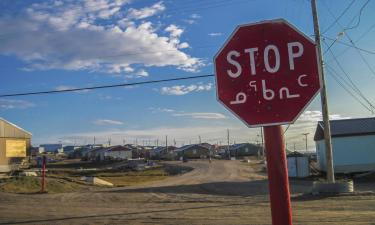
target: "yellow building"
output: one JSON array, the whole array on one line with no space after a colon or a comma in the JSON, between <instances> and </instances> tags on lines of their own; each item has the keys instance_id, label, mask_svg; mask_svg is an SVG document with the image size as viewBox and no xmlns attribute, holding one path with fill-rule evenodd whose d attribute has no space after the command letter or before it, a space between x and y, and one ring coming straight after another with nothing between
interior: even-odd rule
<instances>
[{"instance_id":1,"label":"yellow building","mask_svg":"<svg viewBox=\"0 0 375 225\"><path fill-rule=\"evenodd\" d=\"M8 172L18 167L24 159L30 155L31 139L32 135L31 133L4 119L0 117L0 172Z\"/></svg>"}]
</instances>

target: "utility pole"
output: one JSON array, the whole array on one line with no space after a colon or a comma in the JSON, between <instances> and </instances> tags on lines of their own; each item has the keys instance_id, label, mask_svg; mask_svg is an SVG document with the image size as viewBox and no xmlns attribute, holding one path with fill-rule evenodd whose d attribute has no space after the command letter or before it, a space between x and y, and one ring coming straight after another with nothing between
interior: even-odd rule
<instances>
[{"instance_id":1,"label":"utility pole","mask_svg":"<svg viewBox=\"0 0 375 225\"><path fill-rule=\"evenodd\" d=\"M159 147L159 140L157 138L156 142L156 146Z\"/></svg>"},{"instance_id":2,"label":"utility pole","mask_svg":"<svg viewBox=\"0 0 375 225\"><path fill-rule=\"evenodd\" d=\"M302 135L306 136L305 137L305 141L306 153L308 149L307 137L309 133L303 133Z\"/></svg>"},{"instance_id":3,"label":"utility pole","mask_svg":"<svg viewBox=\"0 0 375 225\"><path fill-rule=\"evenodd\" d=\"M201 141L201 136L198 136L199 140L199 144L203 143Z\"/></svg>"},{"instance_id":4,"label":"utility pole","mask_svg":"<svg viewBox=\"0 0 375 225\"><path fill-rule=\"evenodd\" d=\"M108 138L108 146L111 146L111 138Z\"/></svg>"},{"instance_id":5,"label":"utility pole","mask_svg":"<svg viewBox=\"0 0 375 225\"><path fill-rule=\"evenodd\" d=\"M263 127L261 127L261 142L262 154L263 158L265 158L265 154L264 143L264 139L263 134L264 136L263 131Z\"/></svg>"},{"instance_id":6,"label":"utility pole","mask_svg":"<svg viewBox=\"0 0 375 225\"><path fill-rule=\"evenodd\" d=\"M94 146L96 143L96 137L94 135L93 144Z\"/></svg>"},{"instance_id":7,"label":"utility pole","mask_svg":"<svg viewBox=\"0 0 375 225\"><path fill-rule=\"evenodd\" d=\"M166 134L165 138L166 142L166 152L168 152L168 136Z\"/></svg>"},{"instance_id":8,"label":"utility pole","mask_svg":"<svg viewBox=\"0 0 375 225\"><path fill-rule=\"evenodd\" d=\"M227 129L227 153L230 159L230 135L229 137L230 133L229 135L229 129Z\"/></svg>"},{"instance_id":9,"label":"utility pole","mask_svg":"<svg viewBox=\"0 0 375 225\"><path fill-rule=\"evenodd\" d=\"M316 3L316 0L311 0L312 13L314 26L315 40L319 61L320 74L321 90L321 99L323 119L324 126L324 130L326 161L327 180L331 183L335 183L334 169L333 164L333 158L331 138L330 124L329 119L328 102L327 98L323 64L323 58L321 50L320 35L319 23L318 19Z\"/></svg>"}]
</instances>

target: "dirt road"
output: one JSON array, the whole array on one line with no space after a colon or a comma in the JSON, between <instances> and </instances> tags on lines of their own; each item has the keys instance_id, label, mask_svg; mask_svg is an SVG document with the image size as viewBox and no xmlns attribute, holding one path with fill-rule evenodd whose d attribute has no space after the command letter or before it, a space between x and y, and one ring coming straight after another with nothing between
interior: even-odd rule
<instances>
[{"instance_id":1,"label":"dirt road","mask_svg":"<svg viewBox=\"0 0 375 225\"><path fill-rule=\"evenodd\" d=\"M96 189L83 192L56 194L41 194L25 195L0 193L0 224L159 224L271 224L270 213L267 191L267 182L260 164L256 162L249 165L236 161L215 161L211 164L206 161L193 161L182 165L195 168L191 172L146 185L136 187L101 189ZM309 190L309 182L291 181L294 194L293 203L293 213L295 224L347 224L374 224L375 218L375 196L371 194L365 195L351 196L307 198L297 194Z\"/></svg>"}]
</instances>

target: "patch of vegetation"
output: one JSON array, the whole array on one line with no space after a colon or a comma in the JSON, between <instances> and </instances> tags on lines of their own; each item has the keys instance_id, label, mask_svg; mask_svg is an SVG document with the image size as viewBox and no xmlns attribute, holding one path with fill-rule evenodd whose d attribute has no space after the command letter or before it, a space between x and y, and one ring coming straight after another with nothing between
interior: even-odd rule
<instances>
[{"instance_id":1,"label":"patch of vegetation","mask_svg":"<svg viewBox=\"0 0 375 225\"><path fill-rule=\"evenodd\" d=\"M7 179L0 179L0 191L4 192L15 193L39 193L41 189L41 181L39 177L15 177ZM46 191L49 193L56 193L69 192L76 191L82 188L82 186L78 184L70 182L64 180L54 179L48 179L47 177L46 184Z\"/></svg>"}]
</instances>

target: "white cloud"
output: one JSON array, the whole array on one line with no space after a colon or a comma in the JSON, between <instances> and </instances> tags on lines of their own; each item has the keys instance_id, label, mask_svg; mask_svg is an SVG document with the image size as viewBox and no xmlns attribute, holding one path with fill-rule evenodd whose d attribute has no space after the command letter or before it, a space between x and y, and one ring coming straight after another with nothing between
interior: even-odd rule
<instances>
[{"instance_id":1,"label":"white cloud","mask_svg":"<svg viewBox=\"0 0 375 225\"><path fill-rule=\"evenodd\" d=\"M197 112L193 113L180 113L172 114L173 116L180 117L190 117L196 119L224 119L226 118L225 115L224 115L220 113L209 113L205 112L199 113L201 112Z\"/></svg>"},{"instance_id":2,"label":"white cloud","mask_svg":"<svg viewBox=\"0 0 375 225\"><path fill-rule=\"evenodd\" d=\"M140 70L135 74L138 76L145 77L149 76L148 72L142 69Z\"/></svg>"},{"instance_id":3,"label":"white cloud","mask_svg":"<svg viewBox=\"0 0 375 225\"><path fill-rule=\"evenodd\" d=\"M213 37L217 36L221 36L223 34L219 32L211 32L213 33L209 33L208 35Z\"/></svg>"},{"instance_id":4,"label":"white cloud","mask_svg":"<svg viewBox=\"0 0 375 225\"><path fill-rule=\"evenodd\" d=\"M99 120L95 120L94 123L94 124L101 125L123 125L124 123L120 121L113 120L107 119L97 119Z\"/></svg>"},{"instance_id":5,"label":"white cloud","mask_svg":"<svg viewBox=\"0 0 375 225\"><path fill-rule=\"evenodd\" d=\"M301 114L301 115L298 120L298 121L302 122L305 121L309 121L313 122L322 121L322 112L320 111L310 111L308 110ZM339 114L333 114L329 115L330 120L347 119L351 118L349 117L343 116Z\"/></svg>"},{"instance_id":6,"label":"white cloud","mask_svg":"<svg viewBox=\"0 0 375 225\"><path fill-rule=\"evenodd\" d=\"M186 86L187 85L177 85L169 87L162 87L160 91L161 91L161 94L168 95L185 95L189 93L194 92L208 91L212 89L213 88L213 84L212 83L204 84L198 83L200 84L194 84Z\"/></svg>"},{"instance_id":7,"label":"white cloud","mask_svg":"<svg viewBox=\"0 0 375 225\"><path fill-rule=\"evenodd\" d=\"M201 18L201 16L197 14L194 14L190 15L188 19L184 19L183 21L189 24L194 24L196 21L197 20Z\"/></svg>"},{"instance_id":8,"label":"white cloud","mask_svg":"<svg viewBox=\"0 0 375 225\"><path fill-rule=\"evenodd\" d=\"M0 44L0 54L17 56L27 64L25 70L42 70L55 69L101 71L112 73L135 72L131 65L142 65L148 67L154 67L174 66L179 69L194 72L204 65L201 59L190 56L180 50L189 47L188 43L180 41L183 30L174 24L166 26L170 36L162 36L164 29L155 29L150 21L135 22L124 15L128 1L112 0L82 0L80 1L63 1L56 3L48 1L43 3L34 4L13 14L0 16L0 29L3 35ZM160 11L164 6L161 1L149 7L152 11L146 10L132 11L132 15L137 14L141 17Z\"/></svg>"},{"instance_id":9,"label":"white cloud","mask_svg":"<svg viewBox=\"0 0 375 225\"><path fill-rule=\"evenodd\" d=\"M154 113L158 112L162 112L171 113L176 112L176 110L168 108L163 108L157 107L159 108L150 107L149 110L150 110Z\"/></svg>"},{"instance_id":10,"label":"white cloud","mask_svg":"<svg viewBox=\"0 0 375 225\"><path fill-rule=\"evenodd\" d=\"M36 106L34 105L36 104L26 101L22 100L4 99L0 99L0 109L6 109L4 110L13 109L24 109L28 108Z\"/></svg>"},{"instance_id":11,"label":"white cloud","mask_svg":"<svg viewBox=\"0 0 375 225\"><path fill-rule=\"evenodd\" d=\"M62 85L58 86L54 89L58 91L63 91L67 90L76 89L77 87L65 85ZM76 93L82 93L80 94L85 93L86 93L90 91L91 90L82 90L78 91L72 91Z\"/></svg>"},{"instance_id":12,"label":"white cloud","mask_svg":"<svg viewBox=\"0 0 375 225\"><path fill-rule=\"evenodd\" d=\"M165 10L166 8L163 3L164 2L159 2L149 7L145 7L138 10L139 9L134 9L132 8L128 10L128 14L127 18L132 19L138 19L136 20L143 19L153 16Z\"/></svg>"}]
</instances>

